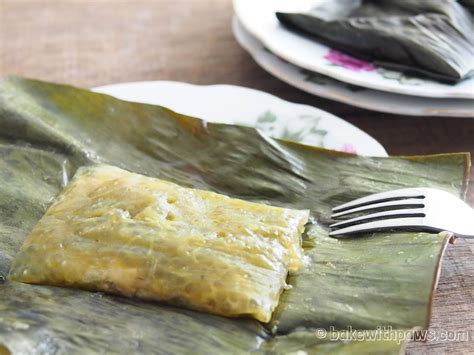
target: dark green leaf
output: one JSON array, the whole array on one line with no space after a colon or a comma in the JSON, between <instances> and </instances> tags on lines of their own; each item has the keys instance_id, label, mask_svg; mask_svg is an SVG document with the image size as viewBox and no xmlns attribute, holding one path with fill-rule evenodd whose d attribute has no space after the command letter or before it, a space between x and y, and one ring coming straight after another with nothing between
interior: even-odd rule
<instances>
[{"instance_id":1,"label":"dark green leaf","mask_svg":"<svg viewBox=\"0 0 474 355\"><path fill-rule=\"evenodd\" d=\"M468 154L459 154L406 158L364 158L264 137L254 128L206 123L198 119L181 115L162 107L127 102L76 88L23 79L4 80L0 88L0 257L0 277L5 278L12 258L29 232L78 167L99 162L115 165L136 172L173 181L182 185L206 189L249 200L302 209L310 209L314 222L307 231L304 243L309 262L307 267L289 279L294 288L285 292L270 324L264 325L252 320L228 319L166 306L77 290L0 281L0 342L15 353L28 353L37 348L46 353L82 353L102 351L124 353L176 352L219 353L258 351L278 352L287 350L397 353L401 346L392 342L322 343L309 331L302 336L307 339L298 346L296 328L346 328L374 329L382 325L405 329L428 326L430 303L441 256L448 236L422 233L380 233L342 240L328 238L330 207L363 195L407 186L422 186L440 188L461 196L465 191L469 158ZM276 333L270 336L265 328Z\"/></svg>"},{"instance_id":2,"label":"dark green leaf","mask_svg":"<svg viewBox=\"0 0 474 355\"><path fill-rule=\"evenodd\" d=\"M378 65L397 70L405 71L438 80L450 82L456 82L474 74L474 28L472 18L467 10L455 0L440 1L436 0L386 0L382 1L366 0L331 0L322 2L307 13L276 13L277 17L282 23L290 28L313 36L318 40L344 52L368 60L374 61Z\"/></svg>"}]
</instances>

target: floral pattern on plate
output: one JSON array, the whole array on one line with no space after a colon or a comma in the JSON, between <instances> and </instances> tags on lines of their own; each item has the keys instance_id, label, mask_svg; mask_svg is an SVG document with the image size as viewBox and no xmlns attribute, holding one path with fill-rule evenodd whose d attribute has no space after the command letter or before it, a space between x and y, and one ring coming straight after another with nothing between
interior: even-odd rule
<instances>
[{"instance_id":1,"label":"floral pattern on plate","mask_svg":"<svg viewBox=\"0 0 474 355\"><path fill-rule=\"evenodd\" d=\"M339 66L354 72L367 71L375 71L386 79L398 81L401 85L422 85L425 81L421 79L407 75L404 73L397 71L390 70L376 66L370 62L361 60L333 49L330 49L324 57L331 65ZM364 88L349 84L345 84L352 87ZM307 70L309 72L313 75L318 74Z\"/></svg>"},{"instance_id":2,"label":"floral pattern on plate","mask_svg":"<svg viewBox=\"0 0 474 355\"><path fill-rule=\"evenodd\" d=\"M393 80L397 80L400 84L405 85L422 85L425 81L422 79L410 76L401 72L395 71L390 70L382 68L378 67L380 68L377 68L377 72L383 77L387 79Z\"/></svg>"},{"instance_id":3,"label":"floral pattern on plate","mask_svg":"<svg viewBox=\"0 0 474 355\"><path fill-rule=\"evenodd\" d=\"M327 55L331 48L307 36L303 36L281 25L275 15L277 11L290 12L305 12L314 6L314 0L295 0L291 1L285 0L233 0L234 12L245 30L253 36L273 53L293 64L303 68L329 76L337 80L374 90L419 97L470 99L474 99L474 77L468 78L454 85L430 80L423 80L420 84L414 85L408 83L403 79L399 80L383 76L376 70L359 70L353 71L348 76L347 67L359 68L359 65L349 60L343 59L338 55L330 54L333 60L340 62L343 60L344 65L328 65ZM362 67L370 68L363 64Z\"/></svg>"},{"instance_id":4,"label":"floral pattern on plate","mask_svg":"<svg viewBox=\"0 0 474 355\"><path fill-rule=\"evenodd\" d=\"M318 126L321 120L321 117L303 114L293 118L292 122L297 123L289 125L289 121L285 120L280 120L275 113L270 110L267 110L257 117L255 127L270 136L286 140L298 142L305 142L310 141L315 145L321 147L325 147L325 143L324 140L328 133L327 130L319 128ZM347 142L342 145L345 146Z\"/></svg>"},{"instance_id":5,"label":"floral pattern on plate","mask_svg":"<svg viewBox=\"0 0 474 355\"><path fill-rule=\"evenodd\" d=\"M164 81L127 83L111 85L95 89L95 91L105 93L122 99L145 103L162 105L177 112L187 115L198 117L210 122L229 124L237 124L257 128L262 135L345 152L363 155L382 156L387 156L386 152L378 142L367 134L349 123L329 113L311 106L292 103L260 91L236 86L224 85L201 86L184 83Z\"/></svg>"},{"instance_id":6,"label":"floral pattern on plate","mask_svg":"<svg viewBox=\"0 0 474 355\"><path fill-rule=\"evenodd\" d=\"M361 60L338 51L331 48L328 53L323 57L326 59L333 65L340 66L355 72L366 71L374 71L375 67L372 63Z\"/></svg>"},{"instance_id":7,"label":"floral pattern on plate","mask_svg":"<svg viewBox=\"0 0 474 355\"><path fill-rule=\"evenodd\" d=\"M419 116L431 116L474 117L474 100L464 99L437 99L402 95L374 90L340 81L319 73L298 67L275 55L248 33L234 17L233 26L233 32L240 45L249 52L257 63L265 70L274 76L287 83L309 93L355 106L382 112ZM390 76L391 81L408 80L407 76L401 77L396 77L391 73L386 73L383 68L369 73L380 76L385 75ZM405 85L405 87L414 87L418 85Z\"/></svg>"},{"instance_id":8,"label":"floral pattern on plate","mask_svg":"<svg viewBox=\"0 0 474 355\"><path fill-rule=\"evenodd\" d=\"M277 138L296 142L309 144L324 148L327 147L325 141L328 134L328 130L320 127L320 122L324 118L309 114L300 114L290 120L282 118L282 116L276 114L271 110L267 110L257 117L254 127L258 129L265 134ZM340 151L352 154L357 154L357 151L351 143L347 142L343 142L337 149Z\"/></svg>"}]
</instances>

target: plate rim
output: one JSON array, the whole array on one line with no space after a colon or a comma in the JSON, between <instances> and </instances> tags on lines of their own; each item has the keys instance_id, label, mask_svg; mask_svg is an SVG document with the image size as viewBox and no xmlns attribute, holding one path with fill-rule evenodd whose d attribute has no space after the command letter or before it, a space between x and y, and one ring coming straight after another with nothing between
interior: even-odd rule
<instances>
[{"instance_id":1,"label":"plate rim","mask_svg":"<svg viewBox=\"0 0 474 355\"><path fill-rule=\"evenodd\" d=\"M299 67L326 75L337 80L362 87L375 90L388 92L402 95L411 96L437 98L474 99L474 90L469 93L461 93L457 92L451 93L435 92L428 90L417 90L416 92L410 91L410 88L406 86L395 86L387 88L386 86L365 80L361 82L355 75L346 75L332 71L329 66L327 68L304 61L290 53L274 45L275 41L271 41L260 32L255 30L242 15L247 12L240 9L241 4L250 0L232 0L234 12L245 29L261 42L267 48L272 52L291 63ZM298 38L298 35L286 30L289 34ZM331 48L317 42L318 45L326 47L329 49ZM474 76L468 80L474 81ZM434 82L436 85L442 83Z\"/></svg>"},{"instance_id":2,"label":"plate rim","mask_svg":"<svg viewBox=\"0 0 474 355\"><path fill-rule=\"evenodd\" d=\"M283 73L276 67L277 65L294 67L295 69L300 67L288 62L287 63L273 64L268 62L274 59L262 57L272 56L278 59L280 58L273 53L266 53L262 48L254 48L253 44L248 44L249 40L242 38L240 32L244 32L244 36L251 36L253 40L259 42L244 27L240 22L235 14L232 20L232 28L234 36L240 46L250 54L255 62L263 69L272 75L286 83L299 89L314 95L326 98L353 106L375 111L394 114L422 117L434 116L441 117L474 117L474 107L460 112L456 112L456 105L452 104L454 106L447 111L440 109L426 107L421 110L411 106L409 110L401 111L386 105L374 105L374 101L370 104L349 93L333 93L324 86L324 88L312 83L308 84L301 82L299 78L294 78L290 77L291 73ZM361 87L361 89L373 94L388 96L393 96L393 99L421 100L425 101L432 100L456 100L473 102L469 99L449 98L438 99L427 97L420 97L408 95L404 95ZM347 83L338 81L338 85L347 85ZM419 104L428 106L428 102ZM336 79L328 77L328 79L336 81ZM335 90L344 90L342 87ZM400 107L407 107L402 105Z\"/></svg>"}]
</instances>

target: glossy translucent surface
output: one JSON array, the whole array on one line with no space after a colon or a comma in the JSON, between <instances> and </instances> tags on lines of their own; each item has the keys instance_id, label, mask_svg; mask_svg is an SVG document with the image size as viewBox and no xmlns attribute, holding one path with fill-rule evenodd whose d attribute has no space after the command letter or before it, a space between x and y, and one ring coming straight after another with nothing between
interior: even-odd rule
<instances>
[{"instance_id":1,"label":"glossy translucent surface","mask_svg":"<svg viewBox=\"0 0 474 355\"><path fill-rule=\"evenodd\" d=\"M310 212L286 209L248 202L207 191L187 188L161 180L131 173L112 166L100 165L80 169L73 180L41 219L26 240L12 266L9 279L22 282L76 287L99 291L112 292L130 297L162 301L195 309L232 317L246 315L267 323L285 286L288 269L297 270L302 264L301 234Z\"/></svg>"}]
</instances>

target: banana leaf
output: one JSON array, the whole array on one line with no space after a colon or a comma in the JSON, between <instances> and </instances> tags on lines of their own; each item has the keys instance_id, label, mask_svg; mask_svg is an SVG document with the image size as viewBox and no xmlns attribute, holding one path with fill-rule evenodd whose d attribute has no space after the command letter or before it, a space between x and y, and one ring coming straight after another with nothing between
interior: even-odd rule
<instances>
[{"instance_id":1,"label":"banana leaf","mask_svg":"<svg viewBox=\"0 0 474 355\"><path fill-rule=\"evenodd\" d=\"M455 0L440 1L436 0L334 0L321 2L307 13L288 13L278 12L276 15L280 22L290 28L310 35L334 48L360 58L373 61L380 66L403 71L437 80L454 83L470 76L474 73L474 26L469 11Z\"/></svg>"},{"instance_id":2,"label":"banana leaf","mask_svg":"<svg viewBox=\"0 0 474 355\"><path fill-rule=\"evenodd\" d=\"M326 329L329 335L351 328L372 330L382 326L401 331L429 326L431 301L436 284L443 251L450 236L445 233L372 233L354 238L336 239L328 237L331 207L366 194L404 187L419 186L439 188L461 196L465 194L470 156L466 154L380 158L360 157L269 138L253 128L210 123L174 112L163 107L121 101L111 97L68 86L17 78L3 80L0 87L0 351L16 353L89 353L93 352L140 353L225 353L248 352L276 353L290 351L345 353L399 353L404 343L397 340L359 341L334 341L317 337L314 329ZM99 293L48 286L35 286L9 281L6 277L13 257L32 228L80 166L104 163L191 187L205 189L248 200L297 209L310 209L312 222L307 228L303 244L309 264L289 279L292 289L284 292L270 322L266 325L250 319L233 319Z\"/></svg>"},{"instance_id":3,"label":"banana leaf","mask_svg":"<svg viewBox=\"0 0 474 355\"><path fill-rule=\"evenodd\" d=\"M472 13L470 14L474 13L474 0L460 0L460 3L467 9Z\"/></svg>"}]
</instances>

